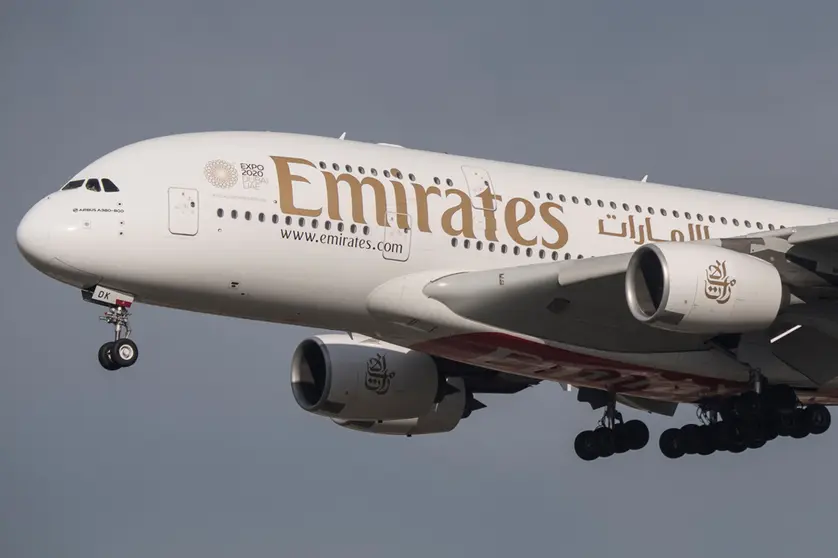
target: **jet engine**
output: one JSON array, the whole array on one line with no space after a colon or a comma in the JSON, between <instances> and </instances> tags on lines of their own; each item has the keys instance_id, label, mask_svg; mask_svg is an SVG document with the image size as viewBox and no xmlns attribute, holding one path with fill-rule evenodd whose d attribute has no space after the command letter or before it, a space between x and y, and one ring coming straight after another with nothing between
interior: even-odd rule
<instances>
[{"instance_id":1,"label":"jet engine","mask_svg":"<svg viewBox=\"0 0 838 558\"><path fill-rule=\"evenodd\" d=\"M656 328L678 332L702 334L739 333L764 329L774 321L787 297L779 272L772 264L750 255L711 245L683 243L648 244L636 250L629 262L625 279L625 293L629 309L636 319Z\"/></svg>"},{"instance_id":2,"label":"jet engine","mask_svg":"<svg viewBox=\"0 0 838 558\"><path fill-rule=\"evenodd\" d=\"M413 418L396 420L376 420L338 419L331 419L337 424L343 427L368 433L410 436L414 435L444 433L453 430L467 413L468 399L464 381L460 378L449 378L447 382L459 390L447 395L428 412L421 416Z\"/></svg>"},{"instance_id":3,"label":"jet engine","mask_svg":"<svg viewBox=\"0 0 838 558\"><path fill-rule=\"evenodd\" d=\"M369 338L352 338L344 333L311 337L298 346L292 358L291 381L294 398L301 408L312 413L345 422L337 423L351 428L358 421L374 421L376 430L396 429L419 430L437 424L449 425L447 418L459 408L460 418L465 412L465 392L462 399L445 397L458 391L439 371L433 358L423 353Z\"/></svg>"}]
</instances>

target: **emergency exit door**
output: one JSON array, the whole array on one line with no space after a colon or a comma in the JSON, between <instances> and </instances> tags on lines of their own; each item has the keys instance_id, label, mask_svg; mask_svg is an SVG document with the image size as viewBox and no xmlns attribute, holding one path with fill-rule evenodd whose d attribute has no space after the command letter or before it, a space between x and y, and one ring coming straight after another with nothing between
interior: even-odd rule
<instances>
[{"instance_id":1,"label":"emergency exit door","mask_svg":"<svg viewBox=\"0 0 838 558\"><path fill-rule=\"evenodd\" d=\"M199 216L198 197L198 191L194 189L174 187L169 189L169 229L172 234L192 236L196 235L198 231Z\"/></svg>"}]
</instances>

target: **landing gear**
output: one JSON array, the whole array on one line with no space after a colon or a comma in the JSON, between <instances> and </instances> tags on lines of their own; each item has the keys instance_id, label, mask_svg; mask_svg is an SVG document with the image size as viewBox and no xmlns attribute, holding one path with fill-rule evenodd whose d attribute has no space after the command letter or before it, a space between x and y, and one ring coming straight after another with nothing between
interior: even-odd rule
<instances>
[{"instance_id":1,"label":"landing gear","mask_svg":"<svg viewBox=\"0 0 838 558\"><path fill-rule=\"evenodd\" d=\"M107 370L113 371L118 369L132 366L138 359L138 349L136 343L128 338L131 332L128 321L130 314L124 306L116 306L108 309L100 319L114 326L114 341L110 341L103 344L98 351L98 359L101 366Z\"/></svg>"},{"instance_id":2,"label":"landing gear","mask_svg":"<svg viewBox=\"0 0 838 558\"><path fill-rule=\"evenodd\" d=\"M108 308L100 319L106 322L114 327L114 340L105 343L100 347L97 355L100 365L107 370L112 371L131 366L137 361L138 355L137 345L129 338L131 331L128 319L130 315L128 309L132 304L134 299L132 295L98 285L90 289L86 289L81 292L83 300Z\"/></svg>"},{"instance_id":3,"label":"landing gear","mask_svg":"<svg viewBox=\"0 0 838 558\"><path fill-rule=\"evenodd\" d=\"M803 438L809 435L825 433L831 423L831 415L826 406L818 404L800 406L794 389L786 385L757 385L758 391L751 391L720 401L710 401L700 405L698 413L701 424L693 424L667 430L661 434L659 441L660 450L667 458L676 459L686 455L709 455L718 451L728 451L732 453L741 453L748 449L757 449L779 437Z\"/></svg>"},{"instance_id":4,"label":"landing gear","mask_svg":"<svg viewBox=\"0 0 838 558\"><path fill-rule=\"evenodd\" d=\"M638 420L623 422L622 415L616 411L616 404L612 399L607 406L605 414L596 429L584 431L577 435L574 445L577 456L586 461L609 457L615 454L620 454L633 450L639 450L646 446L649 440L649 431L645 423Z\"/></svg>"}]
</instances>

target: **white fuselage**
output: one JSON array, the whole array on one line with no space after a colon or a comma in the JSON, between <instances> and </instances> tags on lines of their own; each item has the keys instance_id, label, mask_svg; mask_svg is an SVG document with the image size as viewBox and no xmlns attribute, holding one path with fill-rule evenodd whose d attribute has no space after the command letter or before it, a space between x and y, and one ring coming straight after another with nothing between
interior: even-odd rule
<instances>
[{"instance_id":1,"label":"white fuselage","mask_svg":"<svg viewBox=\"0 0 838 558\"><path fill-rule=\"evenodd\" d=\"M77 174L75 179L110 178L119 192L94 192L83 187L52 193L33 207L20 224L18 241L28 260L43 272L80 289L100 284L134 294L138 302L241 318L357 332L433 352L434 335L397 327L372 315L366 305L370 293L389 280L414 273L479 270L626 253L645 243L737 236L788 226L825 223L838 217L838 211L761 199L343 140L280 133L220 132L165 137L137 143L107 154ZM615 354L551 342L554 346L623 363L736 380L746 372L741 365L717 355ZM439 350L443 356L458 357L450 351Z\"/></svg>"}]
</instances>

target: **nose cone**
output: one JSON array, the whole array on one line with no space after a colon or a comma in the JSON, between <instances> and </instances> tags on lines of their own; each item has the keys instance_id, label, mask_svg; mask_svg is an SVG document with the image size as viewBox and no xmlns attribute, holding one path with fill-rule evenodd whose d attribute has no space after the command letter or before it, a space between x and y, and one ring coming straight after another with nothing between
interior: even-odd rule
<instances>
[{"instance_id":1,"label":"nose cone","mask_svg":"<svg viewBox=\"0 0 838 558\"><path fill-rule=\"evenodd\" d=\"M42 210L43 202L39 202L25 214L18 226L16 236L18 249L26 260L37 269L44 270L54 256L49 249L50 223Z\"/></svg>"},{"instance_id":2,"label":"nose cone","mask_svg":"<svg viewBox=\"0 0 838 558\"><path fill-rule=\"evenodd\" d=\"M84 249L84 244L79 245L78 239L73 233L75 225L67 222L63 216L67 214L67 209L56 199L48 197L35 204L24 216L17 227L16 238L18 249L26 260L36 269L46 275L66 284L83 287L94 284L101 278L78 268L75 262L79 256L78 248Z\"/></svg>"}]
</instances>

